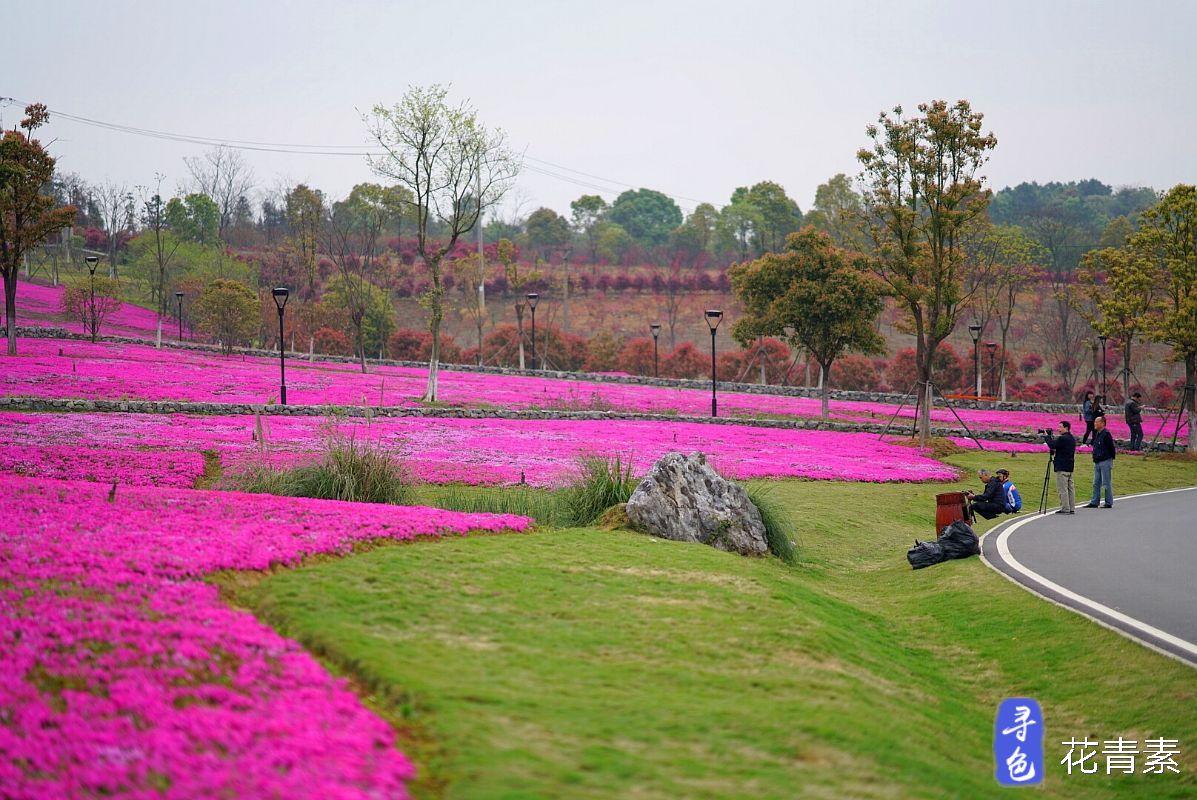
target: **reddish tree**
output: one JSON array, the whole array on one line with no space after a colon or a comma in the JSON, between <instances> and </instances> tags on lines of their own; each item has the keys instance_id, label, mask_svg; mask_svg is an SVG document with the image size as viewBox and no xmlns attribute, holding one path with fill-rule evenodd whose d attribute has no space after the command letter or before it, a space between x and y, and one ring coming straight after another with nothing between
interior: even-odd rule
<instances>
[{"instance_id":1,"label":"reddish tree","mask_svg":"<svg viewBox=\"0 0 1197 800\"><path fill-rule=\"evenodd\" d=\"M618 359L618 370L638 375L652 376L654 366L653 359L654 349L652 340L648 338L637 338L628 341L620 351Z\"/></svg>"},{"instance_id":2,"label":"reddish tree","mask_svg":"<svg viewBox=\"0 0 1197 800\"><path fill-rule=\"evenodd\" d=\"M710 364L709 357L701 353L689 341L680 345L662 361L662 373L667 376L675 378L699 378L709 374Z\"/></svg>"},{"instance_id":3,"label":"reddish tree","mask_svg":"<svg viewBox=\"0 0 1197 800\"><path fill-rule=\"evenodd\" d=\"M349 337L343 332L327 327L323 327L314 332L314 345L315 351L324 354L343 356L351 354L352 349Z\"/></svg>"},{"instance_id":4,"label":"reddish tree","mask_svg":"<svg viewBox=\"0 0 1197 800\"><path fill-rule=\"evenodd\" d=\"M877 361L867 356L856 354L848 354L839 358L833 363L830 374L829 385L837 389L853 391L880 391L884 389L883 373L884 361L880 361L882 368L878 368Z\"/></svg>"}]
</instances>

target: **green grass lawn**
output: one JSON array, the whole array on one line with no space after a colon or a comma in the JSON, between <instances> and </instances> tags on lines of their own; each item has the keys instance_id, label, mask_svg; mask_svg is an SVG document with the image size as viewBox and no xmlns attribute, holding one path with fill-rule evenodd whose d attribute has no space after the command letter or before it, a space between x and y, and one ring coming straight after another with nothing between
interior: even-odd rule
<instances>
[{"instance_id":1,"label":"green grass lawn","mask_svg":"<svg viewBox=\"0 0 1197 800\"><path fill-rule=\"evenodd\" d=\"M659 541L630 532L574 529L382 547L263 576L222 576L227 596L301 643L358 686L370 705L395 725L400 745L420 766L416 796L464 798L893 798L998 796L990 751L994 710L1003 696L1026 695L1039 699L1046 717L1047 796L1180 798L1197 796L1197 672L1031 595L972 558L912 573L903 555L914 539L932 537L933 497L945 484L895 485L778 481L769 488L790 508L800 553L797 565L734 556L697 545ZM1085 734L1093 738L1165 736L1182 740L1181 776L1064 776L1060 740ZM1114 481L1121 493L1197 483L1197 462L1120 457ZM1043 457L972 454L950 458L958 467L1008 466L1031 507L1037 505Z\"/></svg>"}]
</instances>

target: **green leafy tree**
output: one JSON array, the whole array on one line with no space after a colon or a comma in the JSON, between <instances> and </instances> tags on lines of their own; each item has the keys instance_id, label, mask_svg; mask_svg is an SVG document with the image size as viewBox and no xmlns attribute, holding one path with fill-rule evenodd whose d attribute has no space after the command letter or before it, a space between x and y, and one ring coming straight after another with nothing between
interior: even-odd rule
<instances>
[{"instance_id":1,"label":"green leafy tree","mask_svg":"<svg viewBox=\"0 0 1197 800\"><path fill-rule=\"evenodd\" d=\"M597 252L602 258L617 264L622 264L627 255L636 244L635 239L619 224L612 222L601 224L598 240Z\"/></svg>"},{"instance_id":2,"label":"green leafy tree","mask_svg":"<svg viewBox=\"0 0 1197 800\"><path fill-rule=\"evenodd\" d=\"M1174 358L1184 364L1186 386L1197 385L1197 186L1178 184L1166 193L1155 206L1143 212L1139 231L1131 238L1131 246L1154 268L1159 295L1156 313L1149 319L1147 333L1153 340L1167 344L1172 348ZM1187 396L1188 452L1197 452L1197 404L1191 391Z\"/></svg>"},{"instance_id":3,"label":"green leafy tree","mask_svg":"<svg viewBox=\"0 0 1197 800\"><path fill-rule=\"evenodd\" d=\"M0 135L0 272L3 276L8 355L16 356L16 301L18 274L26 254L53 233L73 223L76 211L73 206L57 207L53 196L43 191L51 185L54 173L55 159L48 154L39 140L32 138L32 133L47 121L49 116L44 105L32 104L25 108L25 116L16 128Z\"/></svg>"},{"instance_id":4,"label":"green leafy tree","mask_svg":"<svg viewBox=\"0 0 1197 800\"><path fill-rule=\"evenodd\" d=\"M882 308L881 287L858 265L853 265L845 252L834 245L826 234L809 228L790 236L784 251L765 254L753 261L734 265L730 271L732 286L746 313L733 326L733 336L743 347L749 347L760 336L785 337L789 344L806 348L828 376L835 360L844 352L851 351L867 354L883 352L884 342L873 325ZM829 388L824 380L820 411L825 418L828 414ZM793 334L786 337L786 328L792 328Z\"/></svg>"},{"instance_id":5,"label":"green leafy tree","mask_svg":"<svg viewBox=\"0 0 1197 800\"><path fill-rule=\"evenodd\" d=\"M533 251L546 260L552 252L561 248L569 243L571 236L570 224L552 209L542 207L532 212L524 223L528 244Z\"/></svg>"},{"instance_id":6,"label":"green leafy tree","mask_svg":"<svg viewBox=\"0 0 1197 800\"><path fill-rule=\"evenodd\" d=\"M853 189L851 180L842 172L817 187L813 207L804 217L804 223L826 232L837 246L858 250L863 248L862 225L863 208L860 195Z\"/></svg>"},{"instance_id":7,"label":"green leafy tree","mask_svg":"<svg viewBox=\"0 0 1197 800\"><path fill-rule=\"evenodd\" d=\"M484 213L499 202L518 174L520 161L509 149L504 132L486 129L469 103L450 105L446 88L434 85L426 88L412 87L395 106L376 105L366 121L370 133L386 154L369 160L375 173L388 178L412 193L418 253L430 275L430 286L421 301L428 310L432 350L424 402L435 402L438 397L438 379L445 290L442 278L442 260L455 248L459 239L479 224ZM439 237L433 239L434 223L439 223Z\"/></svg>"},{"instance_id":8,"label":"green leafy tree","mask_svg":"<svg viewBox=\"0 0 1197 800\"><path fill-rule=\"evenodd\" d=\"M318 251L320 235L326 214L323 194L303 184L297 184L285 197L284 201L286 217L291 234L290 242L299 259L307 284L304 299L314 298L317 290L318 268Z\"/></svg>"},{"instance_id":9,"label":"green leafy tree","mask_svg":"<svg viewBox=\"0 0 1197 800\"><path fill-rule=\"evenodd\" d=\"M784 247L789 234L798 231L802 224L803 216L797 203L787 195L783 187L773 181L762 181L746 189L737 189L733 196L733 202L740 200L736 193L742 193L742 199L756 209L758 221L754 245L757 253L776 252Z\"/></svg>"},{"instance_id":10,"label":"green leafy tree","mask_svg":"<svg viewBox=\"0 0 1197 800\"><path fill-rule=\"evenodd\" d=\"M1118 341L1123 351L1123 398L1130 396L1130 373L1133 343L1150 323L1152 312L1156 306L1157 278L1150 261L1130 247L1096 249L1085 254L1076 273L1076 287L1086 302L1077 304L1079 310L1096 332Z\"/></svg>"},{"instance_id":11,"label":"green leafy tree","mask_svg":"<svg viewBox=\"0 0 1197 800\"><path fill-rule=\"evenodd\" d=\"M592 262L598 259L598 228L605 218L610 207L600 195L584 195L571 202L572 223L575 229L585 239Z\"/></svg>"},{"instance_id":12,"label":"green leafy tree","mask_svg":"<svg viewBox=\"0 0 1197 800\"><path fill-rule=\"evenodd\" d=\"M671 233L670 246L676 256L680 257L691 265L695 264L701 256L713 249L719 216L717 209L709 203L702 203L697 206L686 219L684 223Z\"/></svg>"},{"instance_id":13,"label":"green leafy tree","mask_svg":"<svg viewBox=\"0 0 1197 800\"><path fill-rule=\"evenodd\" d=\"M324 301L335 311L344 311L353 329L353 350L356 355L367 353L376 354L385 347L396 327L394 307L386 291L380 287L359 278L356 274L339 275L329 280L324 293ZM355 315L360 313L360 322L355 321Z\"/></svg>"},{"instance_id":14,"label":"green leafy tree","mask_svg":"<svg viewBox=\"0 0 1197 800\"><path fill-rule=\"evenodd\" d=\"M759 211L741 195L720 210L716 230L717 247L720 252L732 254L736 259L745 260L754 255L759 230L763 224Z\"/></svg>"},{"instance_id":15,"label":"green leafy tree","mask_svg":"<svg viewBox=\"0 0 1197 800\"><path fill-rule=\"evenodd\" d=\"M219 342L225 355L231 353L234 347L248 344L258 329L259 301L254 292L246 286L238 282L224 279L217 279L204 287L192 310L196 325L199 330Z\"/></svg>"},{"instance_id":16,"label":"green leafy tree","mask_svg":"<svg viewBox=\"0 0 1197 800\"><path fill-rule=\"evenodd\" d=\"M216 203L205 194L192 193L182 198L173 198L167 202L164 213L166 225L181 239L209 246L217 244L220 240L220 210Z\"/></svg>"},{"instance_id":17,"label":"green leafy tree","mask_svg":"<svg viewBox=\"0 0 1197 800\"><path fill-rule=\"evenodd\" d=\"M865 191L863 197L874 253L867 263L906 312L906 327L915 337L920 404L919 427L921 444L929 445L934 373L933 354L954 329L971 298L963 284L966 259L962 235L967 226L986 211L990 196L980 171L997 139L981 130L983 115L974 111L965 99L949 106L944 100L919 105L921 116L905 119L901 107L880 115L878 123L866 129L872 146L858 151Z\"/></svg>"},{"instance_id":18,"label":"green leafy tree","mask_svg":"<svg viewBox=\"0 0 1197 800\"><path fill-rule=\"evenodd\" d=\"M612 204L607 216L613 222L619 225L639 243L647 247L666 245L671 231L683 222L682 211L671 198L660 192L648 188L622 192Z\"/></svg>"}]
</instances>

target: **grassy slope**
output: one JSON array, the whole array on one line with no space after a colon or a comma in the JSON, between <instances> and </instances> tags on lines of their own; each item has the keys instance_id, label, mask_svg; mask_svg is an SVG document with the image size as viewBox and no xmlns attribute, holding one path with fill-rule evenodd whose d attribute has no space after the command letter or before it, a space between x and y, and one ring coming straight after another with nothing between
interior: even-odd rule
<instances>
[{"instance_id":1,"label":"grassy slope","mask_svg":"<svg viewBox=\"0 0 1197 800\"><path fill-rule=\"evenodd\" d=\"M797 567L624 533L585 529L383 548L253 580L227 581L231 596L353 678L400 731L401 745L421 766L420 797L995 797L990 750L993 710L1004 695L1033 695L1046 709L1048 759L1061 758L1060 740L1076 735L1181 738L1183 776L1064 777L1062 767L1052 765L1044 792L1053 797L1192 797L1197 790L1197 673L1024 592L974 559L911 573L902 556L915 536L928 538L936 484L883 486L789 481L773 485L794 513L801 561ZM1115 484L1122 492L1197 483L1197 464L1126 458L1119 461ZM966 468L999 461L1014 470L1029 505L1037 502L1041 458L969 455L952 459Z\"/></svg>"}]
</instances>

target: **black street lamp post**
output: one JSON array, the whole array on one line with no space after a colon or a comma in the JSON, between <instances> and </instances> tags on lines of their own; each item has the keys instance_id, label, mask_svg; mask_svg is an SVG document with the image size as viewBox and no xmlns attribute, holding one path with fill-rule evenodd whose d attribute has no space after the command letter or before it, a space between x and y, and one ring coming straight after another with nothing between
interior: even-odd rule
<instances>
[{"instance_id":1,"label":"black street lamp post","mask_svg":"<svg viewBox=\"0 0 1197 800\"><path fill-rule=\"evenodd\" d=\"M717 400L716 389L717 385L716 356L715 343L716 331L723 317L723 312L719 310L707 310L705 313L705 318L710 330L711 336L712 397L711 406L711 413L712 417L717 417Z\"/></svg>"},{"instance_id":2,"label":"black street lamp post","mask_svg":"<svg viewBox=\"0 0 1197 800\"><path fill-rule=\"evenodd\" d=\"M527 293L526 297L528 301L531 311L531 338L532 360L532 369L537 371L538 365L536 343L536 309L539 297L538 293Z\"/></svg>"},{"instance_id":3,"label":"black street lamp post","mask_svg":"<svg viewBox=\"0 0 1197 800\"><path fill-rule=\"evenodd\" d=\"M979 340L982 328L979 324L974 324L969 326L969 330L974 344L974 389L975 395L979 398L982 392L979 364Z\"/></svg>"},{"instance_id":4,"label":"black street lamp post","mask_svg":"<svg viewBox=\"0 0 1197 800\"><path fill-rule=\"evenodd\" d=\"M86 256L85 260L87 264L89 272L89 304L87 310L87 320L91 337L94 341L97 331L97 326L95 323L95 302L94 279L95 273L98 263L98 257L94 256Z\"/></svg>"},{"instance_id":5,"label":"black street lamp post","mask_svg":"<svg viewBox=\"0 0 1197 800\"><path fill-rule=\"evenodd\" d=\"M1106 355L1107 336L1103 334L1098 337L1101 344L1101 394L1103 398L1103 403L1107 391L1106 360Z\"/></svg>"},{"instance_id":6,"label":"black street lamp post","mask_svg":"<svg viewBox=\"0 0 1197 800\"><path fill-rule=\"evenodd\" d=\"M659 378L658 348L658 339L661 328L660 323L654 323L649 326L653 338L654 354L654 378Z\"/></svg>"},{"instance_id":7,"label":"black street lamp post","mask_svg":"<svg viewBox=\"0 0 1197 800\"><path fill-rule=\"evenodd\" d=\"M289 296L289 290L285 287L277 287L272 290L272 295L278 311L279 321L280 380L280 400L282 405L287 405L285 375L285 349L284 326L284 309Z\"/></svg>"},{"instance_id":8,"label":"black street lamp post","mask_svg":"<svg viewBox=\"0 0 1197 800\"><path fill-rule=\"evenodd\" d=\"M990 396L995 398L996 394L995 380L996 376L994 369L995 352L998 346L996 342L991 341L986 343L986 346L989 357L990 365Z\"/></svg>"},{"instance_id":9,"label":"black street lamp post","mask_svg":"<svg viewBox=\"0 0 1197 800\"><path fill-rule=\"evenodd\" d=\"M178 310L178 338L181 343L183 341L182 318L182 306L184 294L182 291L176 291L175 296L177 300Z\"/></svg>"}]
</instances>

